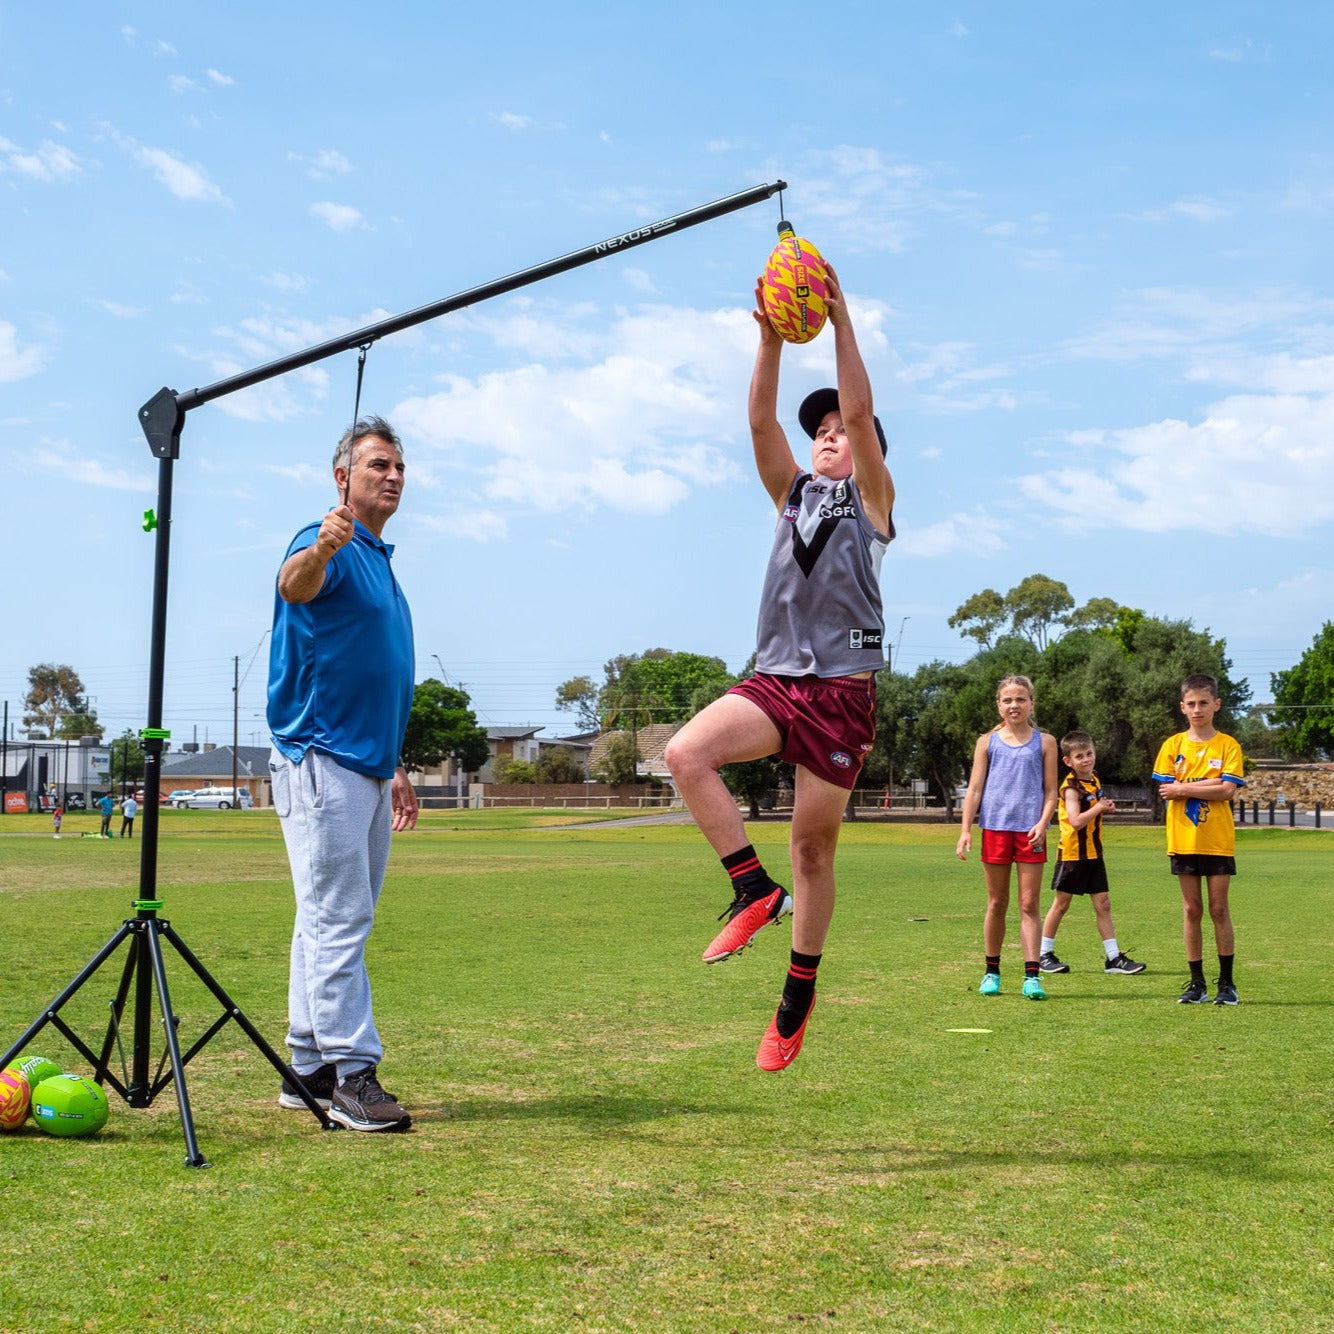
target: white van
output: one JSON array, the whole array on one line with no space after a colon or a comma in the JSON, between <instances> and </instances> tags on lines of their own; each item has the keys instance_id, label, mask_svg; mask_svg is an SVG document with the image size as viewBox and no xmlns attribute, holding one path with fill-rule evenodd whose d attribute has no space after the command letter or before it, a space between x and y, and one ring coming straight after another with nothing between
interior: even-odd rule
<instances>
[{"instance_id":1,"label":"white van","mask_svg":"<svg viewBox=\"0 0 1334 1334\"><path fill-rule=\"evenodd\" d=\"M177 809L229 809L238 805L243 809L250 809L253 804L250 792L246 789L239 789L239 801L237 790L229 788L206 787L181 795L175 799L174 804Z\"/></svg>"}]
</instances>

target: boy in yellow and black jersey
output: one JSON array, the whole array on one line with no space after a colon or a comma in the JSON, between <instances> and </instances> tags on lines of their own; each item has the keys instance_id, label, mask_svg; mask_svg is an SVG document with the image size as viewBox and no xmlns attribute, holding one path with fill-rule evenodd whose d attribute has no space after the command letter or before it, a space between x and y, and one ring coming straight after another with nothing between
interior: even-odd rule
<instances>
[{"instance_id":1,"label":"boy in yellow and black jersey","mask_svg":"<svg viewBox=\"0 0 1334 1334\"><path fill-rule=\"evenodd\" d=\"M1112 920L1107 876L1103 855L1101 831L1103 815L1114 812L1114 803L1104 796L1095 771L1096 749L1088 733L1073 730L1060 740L1061 759L1069 771L1058 791L1059 847L1053 882L1054 899L1044 921L1039 966L1044 973L1065 973L1071 970L1054 952L1056 932L1074 896L1089 896L1106 957L1105 973L1132 974L1144 972L1146 965L1129 958L1119 947Z\"/></svg>"}]
</instances>

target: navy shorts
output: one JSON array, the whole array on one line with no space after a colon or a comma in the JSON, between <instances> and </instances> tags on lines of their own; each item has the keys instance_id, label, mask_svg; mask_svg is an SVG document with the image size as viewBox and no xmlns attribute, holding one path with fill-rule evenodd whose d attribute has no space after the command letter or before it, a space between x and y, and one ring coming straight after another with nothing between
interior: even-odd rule
<instances>
[{"instance_id":1,"label":"navy shorts","mask_svg":"<svg viewBox=\"0 0 1334 1334\"><path fill-rule=\"evenodd\" d=\"M1171 874L1177 876L1192 876L1204 878L1211 876L1236 876L1235 858L1230 856L1203 854L1190 854L1188 855L1169 855Z\"/></svg>"},{"instance_id":2,"label":"navy shorts","mask_svg":"<svg viewBox=\"0 0 1334 1334\"><path fill-rule=\"evenodd\" d=\"M1105 864L1100 858L1083 861L1057 861L1052 884L1052 891L1074 895L1089 895L1108 892L1108 879Z\"/></svg>"},{"instance_id":3,"label":"navy shorts","mask_svg":"<svg viewBox=\"0 0 1334 1334\"><path fill-rule=\"evenodd\" d=\"M854 788L875 734L875 686L873 677L792 677L757 673L729 690L747 699L759 707L780 734L779 760L805 767L821 779L850 791Z\"/></svg>"}]
</instances>

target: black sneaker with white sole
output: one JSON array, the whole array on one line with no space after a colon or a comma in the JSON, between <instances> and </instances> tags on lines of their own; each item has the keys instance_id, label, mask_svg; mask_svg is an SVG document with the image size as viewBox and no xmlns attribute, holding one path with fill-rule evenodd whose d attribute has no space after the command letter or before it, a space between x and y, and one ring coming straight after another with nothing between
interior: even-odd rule
<instances>
[{"instance_id":1,"label":"black sneaker with white sole","mask_svg":"<svg viewBox=\"0 0 1334 1334\"><path fill-rule=\"evenodd\" d=\"M1107 961L1105 965L1105 972L1109 974L1137 974L1145 971L1146 967L1144 963L1135 961L1128 957L1125 953L1121 952L1114 958Z\"/></svg>"},{"instance_id":2,"label":"black sneaker with white sole","mask_svg":"<svg viewBox=\"0 0 1334 1334\"><path fill-rule=\"evenodd\" d=\"M1239 1005L1239 997L1234 984L1219 982L1217 986L1214 1001L1214 1005Z\"/></svg>"},{"instance_id":3,"label":"black sneaker with white sole","mask_svg":"<svg viewBox=\"0 0 1334 1334\"><path fill-rule=\"evenodd\" d=\"M405 1132L411 1125L410 1117L391 1095L382 1088L377 1078L377 1067L369 1066L351 1073L335 1087L328 1111L329 1118L348 1129L366 1132Z\"/></svg>"},{"instance_id":4,"label":"black sneaker with white sole","mask_svg":"<svg viewBox=\"0 0 1334 1334\"><path fill-rule=\"evenodd\" d=\"M1070 969L1068 964L1060 960L1051 950L1040 955L1039 966L1041 972L1057 974L1068 973Z\"/></svg>"},{"instance_id":5,"label":"black sneaker with white sole","mask_svg":"<svg viewBox=\"0 0 1334 1334\"><path fill-rule=\"evenodd\" d=\"M336 1067L332 1064L324 1064L312 1073L302 1076L292 1072L321 1108L327 1110L337 1083ZM279 1105L285 1108L308 1110L292 1080L284 1078L279 1098Z\"/></svg>"},{"instance_id":6,"label":"black sneaker with white sole","mask_svg":"<svg viewBox=\"0 0 1334 1334\"><path fill-rule=\"evenodd\" d=\"M1191 981L1178 998L1178 1003L1185 1004L1203 1004L1209 1001L1209 997L1206 985L1201 982Z\"/></svg>"}]
</instances>

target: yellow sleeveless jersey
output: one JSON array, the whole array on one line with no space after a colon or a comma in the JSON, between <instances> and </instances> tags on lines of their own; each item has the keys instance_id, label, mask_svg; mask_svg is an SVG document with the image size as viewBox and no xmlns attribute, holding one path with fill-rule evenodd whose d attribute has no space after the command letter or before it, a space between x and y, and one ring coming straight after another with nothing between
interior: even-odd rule
<instances>
[{"instance_id":1,"label":"yellow sleeveless jersey","mask_svg":"<svg viewBox=\"0 0 1334 1334\"><path fill-rule=\"evenodd\" d=\"M1066 802L1066 791L1073 790L1079 794L1079 809L1081 813L1088 810L1103 794L1096 772L1086 780L1081 780L1072 770L1062 783L1058 792L1057 810L1059 823L1059 837L1058 860L1062 862L1102 860L1101 814L1077 830L1070 823Z\"/></svg>"}]
</instances>

